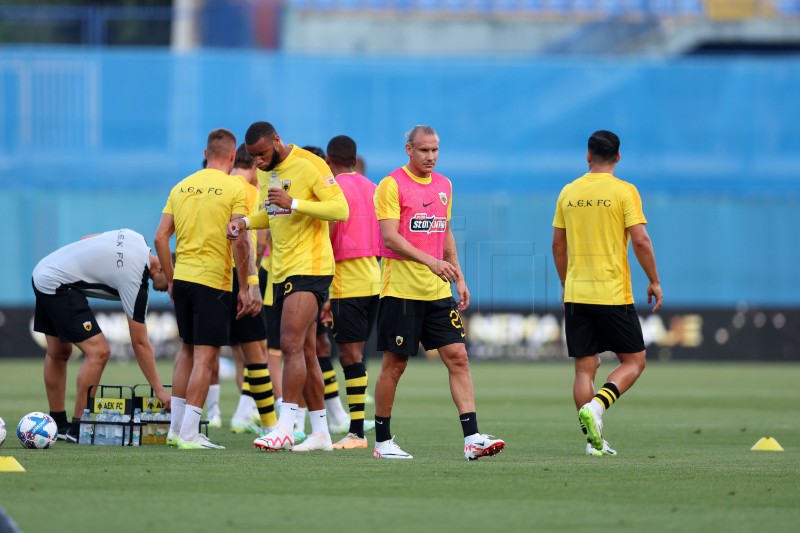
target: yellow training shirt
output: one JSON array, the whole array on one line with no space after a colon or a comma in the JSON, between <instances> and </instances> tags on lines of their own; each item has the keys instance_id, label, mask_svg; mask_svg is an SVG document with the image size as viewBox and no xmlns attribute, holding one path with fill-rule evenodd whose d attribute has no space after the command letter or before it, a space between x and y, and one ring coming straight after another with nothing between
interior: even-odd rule
<instances>
[{"instance_id":1,"label":"yellow training shirt","mask_svg":"<svg viewBox=\"0 0 800 533\"><path fill-rule=\"evenodd\" d=\"M299 275L332 276L334 272L334 260L328 225L328 220L346 220L349 212L346 198L327 165L320 157L291 144L291 150L287 158L270 171L259 173L259 181L265 180L267 185L273 176L279 180L284 190L293 198L298 200L297 211L279 208L275 215L268 215L267 209L262 209L250 219L251 228L270 228L272 237L270 255L270 274L276 284L290 276ZM265 199L267 192L262 186L261 197Z\"/></svg>"},{"instance_id":2,"label":"yellow training shirt","mask_svg":"<svg viewBox=\"0 0 800 533\"><path fill-rule=\"evenodd\" d=\"M244 216L250 217L254 213L258 211L259 207L259 192L258 188L248 182L243 176L236 174L232 176L239 178L245 187L246 195L245 204L246 208L246 212ZM252 247L251 253L255 254L257 249L257 233L255 229L250 231ZM257 257L254 261L257 267L260 264Z\"/></svg>"},{"instance_id":3,"label":"yellow training shirt","mask_svg":"<svg viewBox=\"0 0 800 533\"><path fill-rule=\"evenodd\" d=\"M174 279L197 283L221 290L232 291L231 269L233 264L231 242L226 238L225 229L233 214L245 215L247 209L245 188L242 181L219 170L213 169L203 169L182 180L173 188L162 213L173 215L176 233L176 260Z\"/></svg>"},{"instance_id":4,"label":"yellow training shirt","mask_svg":"<svg viewBox=\"0 0 800 533\"><path fill-rule=\"evenodd\" d=\"M444 281L436 275L426 266L415 261L389 258L381 258L382 283L380 297L388 296L406 299L430 301L451 297L452 295L450 283ZM374 197L374 201L378 220L395 219L400 220L401 216L401 208L397 183L393 177L387 176L379 184ZM424 184L431 183L431 177L419 177L413 174L404 165L403 169L413 180ZM447 219L449 224L452 210L452 197L447 206ZM408 223L401 220L401 224Z\"/></svg>"},{"instance_id":5,"label":"yellow training shirt","mask_svg":"<svg viewBox=\"0 0 800 533\"><path fill-rule=\"evenodd\" d=\"M372 296L379 294L381 282L380 268L376 257L363 257L343 260L336 262L336 271L330 291L330 297L334 299L350 298Z\"/></svg>"},{"instance_id":6,"label":"yellow training shirt","mask_svg":"<svg viewBox=\"0 0 800 533\"><path fill-rule=\"evenodd\" d=\"M568 265L564 296L565 302L608 305L624 305L633 303L628 256L628 246L630 238L627 228L637 224L646 224L641 199L635 186L606 173L588 173L562 188L558 199L553 227L566 229Z\"/></svg>"}]
</instances>

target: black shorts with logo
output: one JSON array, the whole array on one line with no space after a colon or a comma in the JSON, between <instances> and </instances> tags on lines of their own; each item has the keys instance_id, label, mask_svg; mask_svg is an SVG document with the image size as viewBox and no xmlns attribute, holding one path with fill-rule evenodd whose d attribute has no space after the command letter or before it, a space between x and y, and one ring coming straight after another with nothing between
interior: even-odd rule
<instances>
[{"instance_id":1,"label":"black shorts with logo","mask_svg":"<svg viewBox=\"0 0 800 533\"><path fill-rule=\"evenodd\" d=\"M413 356L417 354L420 341L426 351L457 343L465 343L465 334L460 314L452 297L430 301L413 300L390 297L382 297L378 309L377 349L407 356Z\"/></svg>"},{"instance_id":2,"label":"black shorts with logo","mask_svg":"<svg viewBox=\"0 0 800 533\"><path fill-rule=\"evenodd\" d=\"M637 353L645 350L641 326L637 313L633 304L625 305L602 305L574 303L569 302L565 304L565 324L568 353L570 357L578 357L589 356L608 351L619 353Z\"/></svg>"},{"instance_id":3,"label":"black shorts with logo","mask_svg":"<svg viewBox=\"0 0 800 533\"><path fill-rule=\"evenodd\" d=\"M59 338L63 342L80 343L102 332L84 294L74 288L64 287L58 289L55 294L51 295L43 293L34 286L33 289L35 294L34 331Z\"/></svg>"},{"instance_id":4,"label":"black shorts with logo","mask_svg":"<svg viewBox=\"0 0 800 533\"><path fill-rule=\"evenodd\" d=\"M279 318L282 314L283 304L286 298L292 294L299 292L310 292L316 297L317 303L317 322L319 319L319 315L322 305L328 296L328 291L332 282L333 276L296 275L287 277L283 282L274 284L275 292L273 311ZM278 324L278 332L280 329L280 321Z\"/></svg>"},{"instance_id":5,"label":"black shorts with logo","mask_svg":"<svg viewBox=\"0 0 800 533\"><path fill-rule=\"evenodd\" d=\"M331 299L331 313L332 317L331 330L334 341L338 344L349 343L366 342L376 320L379 302L379 295L373 296Z\"/></svg>"},{"instance_id":6,"label":"black shorts with logo","mask_svg":"<svg viewBox=\"0 0 800 533\"><path fill-rule=\"evenodd\" d=\"M239 343L264 341L267 337L266 322L266 312L263 307L257 316L246 315L236 320L239 285L236 268L233 269L232 300L230 319L230 345L241 344Z\"/></svg>"},{"instance_id":7,"label":"black shorts with logo","mask_svg":"<svg viewBox=\"0 0 800 533\"><path fill-rule=\"evenodd\" d=\"M223 346L228 345L230 337L230 316L233 299L231 292L212 288L201 284L176 279L173 284L173 294L176 318L179 334L185 344L195 345Z\"/></svg>"}]
</instances>

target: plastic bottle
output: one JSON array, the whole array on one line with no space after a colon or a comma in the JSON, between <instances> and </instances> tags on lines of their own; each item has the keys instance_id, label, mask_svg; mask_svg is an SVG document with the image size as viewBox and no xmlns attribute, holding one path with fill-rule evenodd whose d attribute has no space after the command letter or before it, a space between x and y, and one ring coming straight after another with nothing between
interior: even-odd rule
<instances>
[{"instance_id":1,"label":"plastic bottle","mask_svg":"<svg viewBox=\"0 0 800 533\"><path fill-rule=\"evenodd\" d=\"M130 443L131 439L131 416L126 413L121 414L122 430L122 445L127 447Z\"/></svg>"},{"instance_id":2,"label":"plastic bottle","mask_svg":"<svg viewBox=\"0 0 800 533\"><path fill-rule=\"evenodd\" d=\"M92 445L93 428L92 417L89 409L88 408L83 411L80 421L79 437L78 444L83 445Z\"/></svg>"},{"instance_id":3,"label":"plastic bottle","mask_svg":"<svg viewBox=\"0 0 800 533\"><path fill-rule=\"evenodd\" d=\"M155 444L165 444L167 436L169 425L165 423L168 420L164 411L160 411L154 415L154 420L156 421L155 428Z\"/></svg>"},{"instance_id":4,"label":"plastic bottle","mask_svg":"<svg viewBox=\"0 0 800 533\"><path fill-rule=\"evenodd\" d=\"M151 409L147 409L145 413L141 415L141 420L143 425L142 430L142 444L154 444L155 442L154 434L153 415Z\"/></svg>"},{"instance_id":5,"label":"plastic bottle","mask_svg":"<svg viewBox=\"0 0 800 533\"><path fill-rule=\"evenodd\" d=\"M104 408L96 417L95 434L95 438L94 445L109 445L108 432L110 428L106 423L109 419L108 409Z\"/></svg>"},{"instance_id":6,"label":"plastic bottle","mask_svg":"<svg viewBox=\"0 0 800 533\"><path fill-rule=\"evenodd\" d=\"M124 428L122 424L122 418L119 410L112 410L111 422L113 423L112 428L112 439L111 444L115 446L120 446L123 444L124 432Z\"/></svg>"},{"instance_id":7,"label":"plastic bottle","mask_svg":"<svg viewBox=\"0 0 800 533\"><path fill-rule=\"evenodd\" d=\"M282 187L281 182L276 172L272 172L269 182L269 189L275 188L279 189ZM275 204L271 204L267 206L267 211L269 215L274 216L276 212L279 208L279 206Z\"/></svg>"},{"instance_id":8,"label":"plastic bottle","mask_svg":"<svg viewBox=\"0 0 800 533\"><path fill-rule=\"evenodd\" d=\"M141 421L141 410L137 407L134 412L133 420L134 424L132 430L132 446L139 446L141 443L142 432Z\"/></svg>"}]
</instances>

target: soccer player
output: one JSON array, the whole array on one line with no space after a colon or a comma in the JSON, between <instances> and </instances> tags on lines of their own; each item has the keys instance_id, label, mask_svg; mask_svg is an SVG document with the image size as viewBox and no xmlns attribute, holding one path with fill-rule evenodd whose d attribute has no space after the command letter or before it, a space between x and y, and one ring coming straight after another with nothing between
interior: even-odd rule
<instances>
[{"instance_id":1,"label":"soccer player","mask_svg":"<svg viewBox=\"0 0 800 533\"><path fill-rule=\"evenodd\" d=\"M127 317L133 351L141 369L160 401L168 407L170 403L169 393L163 386L156 369L153 348L149 340L145 320L149 295L148 280L152 279L154 291L167 291L167 282L158 257L152 254L143 236L129 229L120 229L90 236L56 250L41 260L33 270L32 281L35 300L34 330L45 334L47 345L44 369L44 380L51 414L58 427L58 438L72 443L77 442L79 420L85 408L88 389L99 382L110 355L110 348L87 301L87 296L120 301ZM67 363L73 351L73 343L85 353L77 378L76 397L71 425L67 420L65 401Z\"/></svg>"},{"instance_id":2,"label":"soccer player","mask_svg":"<svg viewBox=\"0 0 800 533\"><path fill-rule=\"evenodd\" d=\"M267 363L266 326L266 311L262 308L256 316L245 315L237 319L236 308L231 307L230 320L230 344L233 352L242 358L245 363L247 391L243 390L237 411L231 421L231 430L235 432L250 431L258 434L267 433L272 430L277 423L273 390ZM241 179L247 192L246 205L246 216L258 210L259 204L255 163L243 144L237 149L231 174ZM260 283L256 266L256 231L250 231L251 252L248 264L248 283L259 285L259 299L261 298ZM254 426L251 421L252 405L251 401L255 403L260 421L259 426ZM234 267L232 293L238 293L238 276Z\"/></svg>"},{"instance_id":3,"label":"soccer player","mask_svg":"<svg viewBox=\"0 0 800 533\"><path fill-rule=\"evenodd\" d=\"M336 265L336 269L331 290L331 300L325 304L323 312L330 313L332 334L340 353L340 359L345 377L346 392L350 411L348 433L344 438L334 444L334 449L357 449L368 448L365 436L365 408L368 379L366 367L363 362L364 345L374 324L377 311L380 286L380 268L377 259L381 237L373 202L376 185L365 177L355 172L357 146L354 140L347 136L341 135L331 139L327 146L327 162L344 193L351 213L346 221L332 224L331 237ZM326 379L326 392L329 385Z\"/></svg>"},{"instance_id":4,"label":"soccer player","mask_svg":"<svg viewBox=\"0 0 800 533\"><path fill-rule=\"evenodd\" d=\"M568 354L576 360L573 394L582 430L587 438L586 455L616 455L614 451L603 438L603 414L618 398L634 384L645 368L645 349L641 327L633 299L628 258L628 243L632 240L634 252L649 281L647 292L649 304L655 299L653 311L657 311L662 305L662 293L652 243L645 228L646 220L642 210L642 204L636 186L614 177L615 168L620 159L620 140L613 132L600 130L589 137L587 159L590 171L564 187L559 195L553 222L554 230L552 247L555 264L562 285ZM611 372L602 388L595 394L594 381L600 362L598 354L605 351L614 351L621 364Z\"/></svg>"},{"instance_id":5,"label":"soccer player","mask_svg":"<svg viewBox=\"0 0 800 533\"><path fill-rule=\"evenodd\" d=\"M279 317L274 312L273 306L275 289L272 278L269 274L270 266L270 244L271 238L270 229L257 230L257 257L261 257L259 272L260 292L262 293L267 325L267 342L268 364L272 381L276 406L278 410L282 399L282 353L280 349L280 338ZM268 177L262 185L262 172L257 173L260 188L259 197L259 205L262 206L268 189Z\"/></svg>"},{"instance_id":6,"label":"soccer player","mask_svg":"<svg viewBox=\"0 0 800 533\"><path fill-rule=\"evenodd\" d=\"M266 122L256 122L250 126L245 137L247 149L261 170L269 173L270 185L266 198L267 208L247 218L233 220L228 224L227 233L230 238L249 228L270 228L272 240L271 255L271 274L278 289L274 304L280 311L280 343L284 358L283 397L277 429L253 441L256 447L272 451L292 449L296 451L333 450L323 400L323 381L316 355L316 321L324 296L332 281L334 262L327 221L348 219L348 207L344 195L324 161L298 146L284 143L272 125ZM293 429L299 402L304 397L308 405L312 432L303 443L294 446Z\"/></svg>"},{"instance_id":7,"label":"soccer player","mask_svg":"<svg viewBox=\"0 0 800 533\"><path fill-rule=\"evenodd\" d=\"M332 347L329 336L330 318L329 313L323 312L317 317L316 328L316 348L318 361L321 368L324 385L324 398L330 433L343 433L347 431L351 420L343 407L339 393L339 385L331 357ZM302 404L296 419L295 430L302 434L305 430L305 411ZM317 146L309 145L302 148L325 160L330 165L324 150ZM328 298L327 294L322 308L326 309Z\"/></svg>"},{"instance_id":8,"label":"soccer player","mask_svg":"<svg viewBox=\"0 0 800 533\"><path fill-rule=\"evenodd\" d=\"M169 284L169 291L174 303L179 334L183 342L175 362L172 393L172 414L167 443L182 449L206 449L223 448L199 433L199 423L209 386L212 366L218 358L220 347L229 343L231 306L237 306L237 317L257 313L261 306L257 279L248 279L248 264L251 245L249 233L243 232L233 241L233 254L239 279L238 305L233 302L231 296L232 277L231 244L219 229L221 225L244 216L247 211L245 185L240 179L229 175L235 156L237 139L229 130L217 129L209 133L205 151L208 167L183 179L173 188L165 205L155 239L155 245ZM176 262L174 270L170 261L169 238L176 234Z\"/></svg>"},{"instance_id":9,"label":"soccer player","mask_svg":"<svg viewBox=\"0 0 800 533\"><path fill-rule=\"evenodd\" d=\"M437 349L448 371L451 394L458 411L464 437L464 457L469 460L497 454L504 448L504 441L479 432L475 409L474 393L460 312L469 306L469 292L459 265L455 242L449 223L452 205L452 185L449 179L434 171L439 153L439 137L431 126L416 126L408 133L405 147L409 164L395 170L380 182L375 194L374 202L382 236L382 284L378 314L377 347L383 354L382 367L375 387L376 442L373 454L375 458L396 459L412 459L394 441L390 428L391 413L398 383L408 363L409 357L416 355L420 341L426 350ZM459 301L455 303L451 291L451 283L455 283Z\"/></svg>"}]
</instances>

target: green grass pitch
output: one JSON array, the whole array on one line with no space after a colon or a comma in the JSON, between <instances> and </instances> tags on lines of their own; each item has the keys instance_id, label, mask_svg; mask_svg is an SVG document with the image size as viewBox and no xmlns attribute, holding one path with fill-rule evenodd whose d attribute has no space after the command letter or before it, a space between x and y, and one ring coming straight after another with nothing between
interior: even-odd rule
<instances>
[{"instance_id":1,"label":"green grass pitch","mask_svg":"<svg viewBox=\"0 0 800 533\"><path fill-rule=\"evenodd\" d=\"M0 360L0 413L10 430L0 455L13 456L26 468L26 473L0 473L0 504L23 531L203 532L208 531L479 531L483 532L534 531L727 531L795 531L800 520L800 438L798 411L800 365L651 363L637 385L605 415L605 437L620 453L617 457L587 458L571 401L572 365L555 363L473 363L480 429L506 439L507 448L500 456L467 463L463 458L460 425L448 391L446 370L441 363L413 360L400 384L392 424L398 443L415 457L410 461L377 461L368 450L304 454L256 452L250 436L232 434L226 429L212 429L209 436L229 449L221 451L180 451L160 446L129 448L84 447L59 443L49 450L23 450L14 435L18 419L27 412L46 409L41 360L19 361ZM104 374L105 384L134 384L144 381L136 364L111 363ZM227 423L238 399L233 382L222 386L223 423ZM777 438L785 452L756 452L749 449L763 435ZM77 364L70 364L68 403L72 401ZM603 363L598 380L607 375L612 363ZM161 364L162 376L168 380L172 369ZM378 366L370 365L370 376L377 376Z\"/></svg>"}]
</instances>

